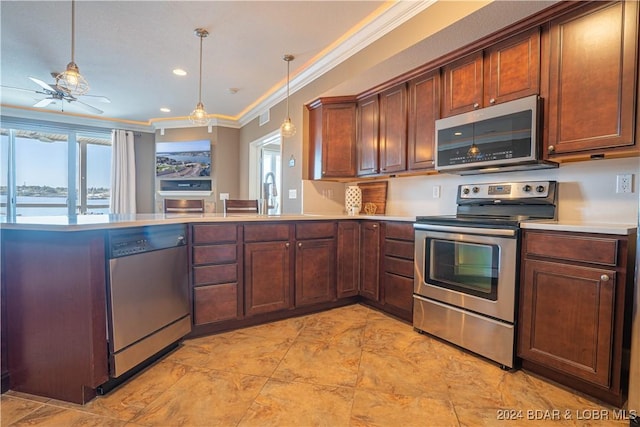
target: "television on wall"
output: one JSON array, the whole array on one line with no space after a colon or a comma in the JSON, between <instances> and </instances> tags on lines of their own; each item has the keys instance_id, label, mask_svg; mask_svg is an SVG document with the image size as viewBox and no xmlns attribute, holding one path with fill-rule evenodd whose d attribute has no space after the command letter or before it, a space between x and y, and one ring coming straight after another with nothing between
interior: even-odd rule
<instances>
[{"instance_id":1,"label":"television on wall","mask_svg":"<svg viewBox=\"0 0 640 427\"><path fill-rule=\"evenodd\" d=\"M200 140L196 141L176 142L156 142L156 176L162 178L183 178L206 177L211 176L211 144L209 140Z\"/></svg>"}]
</instances>

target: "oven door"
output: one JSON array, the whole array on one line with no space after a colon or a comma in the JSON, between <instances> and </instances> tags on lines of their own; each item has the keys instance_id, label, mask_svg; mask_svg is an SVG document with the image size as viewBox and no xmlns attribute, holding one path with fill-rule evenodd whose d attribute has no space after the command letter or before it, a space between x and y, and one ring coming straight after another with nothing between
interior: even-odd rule
<instances>
[{"instance_id":1,"label":"oven door","mask_svg":"<svg viewBox=\"0 0 640 427\"><path fill-rule=\"evenodd\" d=\"M415 224L415 274L414 293L420 296L463 309L502 320L514 324L515 310L517 253L517 230L509 229L486 229L482 228Z\"/></svg>"}]
</instances>

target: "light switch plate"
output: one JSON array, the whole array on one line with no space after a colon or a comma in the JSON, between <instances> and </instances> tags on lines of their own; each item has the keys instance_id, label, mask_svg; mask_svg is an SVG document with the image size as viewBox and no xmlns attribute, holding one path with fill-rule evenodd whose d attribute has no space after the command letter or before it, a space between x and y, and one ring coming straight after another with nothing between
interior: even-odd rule
<instances>
[{"instance_id":1,"label":"light switch plate","mask_svg":"<svg viewBox=\"0 0 640 427\"><path fill-rule=\"evenodd\" d=\"M229 198L229 193L220 193L220 200L228 200Z\"/></svg>"},{"instance_id":2,"label":"light switch plate","mask_svg":"<svg viewBox=\"0 0 640 427\"><path fill-rule=\"evenodd\" d=\"M440 185L436 185L434 186L433 187L433 198L440 198L441 196L441 187Z\"/></svg>"},{"instance_id":3,"label":"light switch plate","mask_svg":"<svg viewBox=\"0 0 640 427\"><path fill-rule=\"evenodd\" d=\"M289 199L296 199L297 197L297 190L295 189L289 189L288 194L289 192Z\"/></svg>"}]
</instances>

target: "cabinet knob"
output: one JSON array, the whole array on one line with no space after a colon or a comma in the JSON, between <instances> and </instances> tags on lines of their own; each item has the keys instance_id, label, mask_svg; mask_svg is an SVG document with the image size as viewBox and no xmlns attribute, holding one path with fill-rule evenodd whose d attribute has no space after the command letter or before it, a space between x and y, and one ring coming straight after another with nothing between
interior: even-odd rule
<instances>
[{"instance_id":1,"label":"cabinet knob","mask_svg":"<svg viewBox=\"0 0 640 427\"><path fill-rule=\"evenodd\" d=\"M303 245L302 242L299 242L298 245L299 248L302 248Z\"/></svg>"},{"instance_id":2,"label":"cabinet knob","mask_svg":"<svg viewBox=\"0 0 640 427\"><path fill-rule=\"evenodd\" d=\"M491 98L489 101L490 104L495 104L496 101L495 98Z\"/></svg>"},{"instance_id":3,"label":"cabinet knob","mask_svg":"<svg viewBox=\"0 0 640 427\"><path fill-rule=\"evenodd\" d=\"M290 247L290 243L288 242L286 242L285 245L286 248L289 248Z\"/></svg>"},{"instance_id":4,"label":"cabinet knob","mask_svg":"<svg viewBox=\"0 0 640 427\"><path fill-rule=\"evenodd\" d=\"M326 173L326 171L322 171L322 175L325 175Z\"/></svg>"},{"instance_id":5,"label":"cabinet knob","mask_svg":"<svg viewBox=\"0 0 640 427\"><path fill-rule=\"evenodd\" d=\"M372 227L373 229L374 227L374 229L378 227L378 225L377 224L373 224Z\"/></svg>"},{"instance_id":6,"label":"cabinet knob","mask_svg":"<svg viewBox=\"0 0 640 427\"><path fill-rule=\"evenodd\" d=\"M479 103L474 103L473 106L473 108L477 109L478 107L479 109Z\"/></svg>"},{"instance_id":7,"label":"cabinet knob","mask_svg":"<svg viewBox=\"0 0 640 427\"><path fill-rule=\"evenodd\" d=\"M610 277L606 274L602 274L600 278L601 280L601 281L605 282L610 280Z\"/></svg>"},{"instance_id":8,"label":"cabinet knob","mask_svg":"<svg viewBox=\"0 0 640 427\"><path fill-rule=\"evenodd\" d=\"M548 151L549 153L553 153L555 151L555 147L553 145L549 145L551 146L548 146Z\"/></svg>"}]
</instances>

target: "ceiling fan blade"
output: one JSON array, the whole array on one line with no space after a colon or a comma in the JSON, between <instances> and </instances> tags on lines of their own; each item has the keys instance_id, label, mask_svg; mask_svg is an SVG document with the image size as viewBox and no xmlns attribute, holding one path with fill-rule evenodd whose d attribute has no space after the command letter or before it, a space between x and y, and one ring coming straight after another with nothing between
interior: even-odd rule
<instances>
[{"instance_id":1,"label":"ceiling fan blade","mask_svg":"<svg viewBox=\"0 0 640 427\"><path fill-rule=\"evenodd\" d=\"M8 89L20 91L35 93L36 91L32 89L28 89L15 87L0 85L0 86L4 91L4 89Z\"/></svg>"},{"instance_id":2,"label":"ceiling fan blade","mask_svg":"<svg viewBox=\"0 0 640 427\"><path fill-rule=\"evenodd\" d=\"M48 84L43 81L33 77L29 77L32 81L40 86L45 89L54 92L56 92L56 89L55 89Z\"/></svg>"},{"instance_id":3,"label":"ceiling fan blade","mask_svg":"<svg viewBox=\"0 0 640 427\"><path fill-rule=\"evenodd\" d=\"M76 102L81 105L84 109L92 112L96 114L101 114L104 112L103 111L90 105L76 99L76 100L73 101Z\"/></svg>"},{"instance_id":4,"label":"ceiling fan blade","mask_svg":"<svg viewBox=\"0 0 640 427\"><path fill-rule=\"evenodd\" d=\"M104 96L92 95L81 95L82 98L86 98L90 97L92 101L95 101L105 103L111 103L110 99Z\"/></svg>"},{"instance_id":5,"label":"ceiling fan blade","mask_svg":"<svg viewBox=\"0 0 640 427\"><path fill-rule=\"evenodd\" d=\"M33 107L45 107L54 102L54 99L52 98L46 98L39 101L35 104L34 103Z\"/></svg>"}]
</instances>

